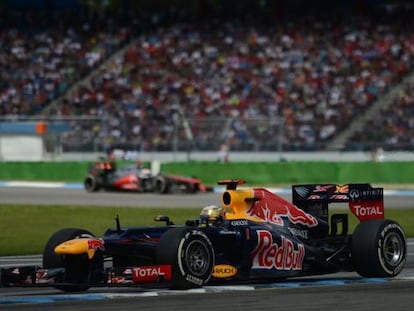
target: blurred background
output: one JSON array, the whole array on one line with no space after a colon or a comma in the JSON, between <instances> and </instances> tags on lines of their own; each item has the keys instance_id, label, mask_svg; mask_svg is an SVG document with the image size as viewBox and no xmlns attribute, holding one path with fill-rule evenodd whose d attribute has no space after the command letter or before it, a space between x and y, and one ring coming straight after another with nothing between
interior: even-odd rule
<instances>
[{"instance_id":1,"label":"blurred background","mask_svg":"<svg viewBox=\"0 0 414 311\"><path fill-rule=\"evenodd\" d=\"M0 160L57 160L93 157L116 150L121 157L141 157L146 154L185 154L187 159L205 154L219 161L227 156L254 152L281 161L292 154L310 159L317 154L334 154L334 158L358 159L358 155L379 162L385 158L412 159L414 123L414 8L412 1L358 0L254 0L60 0L0 0Z\"/></svg>"}]
</instances>

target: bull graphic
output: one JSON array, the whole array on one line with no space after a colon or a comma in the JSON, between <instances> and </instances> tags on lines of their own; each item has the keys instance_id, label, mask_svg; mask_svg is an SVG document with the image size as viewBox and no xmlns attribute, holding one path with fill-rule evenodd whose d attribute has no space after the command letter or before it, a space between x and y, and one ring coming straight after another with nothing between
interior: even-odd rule
<instances>
[{"instance_id":1,"label":"bull graphic","mask_svg":"<svg viewBox=\"0 0 414 311\"><path fill-rule=\"evenodd\" d=\"M246 212L246 214L253 217L257 217L268 222L278 225L283 226L284 222L283 218L288 218L292 224L301 224L311 228L318 224L318 220L313 216L280 197L274 195L266 189L255 189L254 196L257 200L252 200L250 208Z\"/></svg>"}]
</instances>

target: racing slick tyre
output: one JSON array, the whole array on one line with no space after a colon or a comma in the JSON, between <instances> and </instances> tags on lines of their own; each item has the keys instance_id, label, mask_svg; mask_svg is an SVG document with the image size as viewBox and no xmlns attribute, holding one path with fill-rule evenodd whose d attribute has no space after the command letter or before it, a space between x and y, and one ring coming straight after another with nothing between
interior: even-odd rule
<instances>
[{"instance_id":1,"label":"racing slick tyre","mask_svg":"<svg viewBox=\"0 0 414 311\"><path fill-rule=\"evenodd\" d=\"M84 187L87 192L95 192L99 190L99 186L98 186L96 178L92 175L89 175L85 178L84 183Z\"/></svg>"},{"instance_id":2,"label":"racing slick tyre","mask_svg":"<svg viewBox=\"0 0 414 311\"><path fill-rule=\"evenodd\" d=\"M154 190L155 192L160 194L164 194L169 192L169 183L167 179L163 176L158 176L155 178L154 185Z\"/></svg>"},{"instance_id":3,"label":"racing slick tyre","mask_svg":"<svg viewBox=\"0 0 414 311\"><path fill-rule=\"evenodd\" d=\"M357 226L352 236L351 247L351 251L352 263L357 273L364 277L392 277L398 275L405 265L407 249L405 234L401 226L393 220L381 219L375 219L362 222Z\"/></svg>"},{"instance_id":4,"label":"racing slick tyre","mask_svg":"<svg viewBox=\"0 0 414 311\"><path fill-rule=\"evenodd\" d=\"M191 194L198 193L200 190L200 183L194 183L189 186L189 193L193 193ZM191 178L195 179L199 179L197 177L193 176L191 176Z\"/></svg>"},{"instance_id":5,"label":"racing slick tyre","mask_svg":"<svg viewBox=\"0 0 414 311\"><path fill-rule=\"evenodd\" d=\"M43 267L47 269L54 268L65 268L65 276L63 282L68 283L76 283L73 285L56 285L55 288L65 291L86 291L90 286L80 284L86 282L89 274L89 260L86 254L79 255L65 256L57 255L54 251L56 246L66 241L77 238L95 237L93 234L86 230L75 228L65 228L56 232L51 236L46 244L43 254Z\"/></svg>"},{"instance_id":6,"label":"racing slick tyre","mask_svg":"<svg viewBox=\"0 0 414 311\"><path fill-rule=\"evenodd\" d=\"M172 281L171 288L176 289L185 289L201 287L209 281L214 267L215 255L213 247L208 237L201 231L196 228L184 227L186 228L172 228L163 234L156 248L156 260L158 264L167 264L172 266Z\"/></svg>"}]
</instances>

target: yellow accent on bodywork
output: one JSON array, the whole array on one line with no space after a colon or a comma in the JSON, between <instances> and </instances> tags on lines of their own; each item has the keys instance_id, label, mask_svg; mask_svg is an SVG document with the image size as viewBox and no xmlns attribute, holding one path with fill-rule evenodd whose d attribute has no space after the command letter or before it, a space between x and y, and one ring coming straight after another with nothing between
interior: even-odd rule
<instances>
[{"instance_id":1,"label":"yellow accent on bodywork","mask_svg":"<svg viewBox=\"0 0 414 311\"><path fill-rule=\"evenodd\" d=\"M94 255L96 250L94 249L89 247L89 242L88 244L89 239L85 238L78 238L80 239L75 239L66 241L56 246L55 250L54 250L56 254L61 255L78 255L86 253L88 254L88 259L92 259Z\"/></svg>"},{"instance_id":2,"label":"yellow accent on bodywork","mask_svg":"<svg viewBox=\"0 0 414 311\"><path fill-rule=\"evenodd\" d=\"M246 211L251 207L252 203L255 199L253 189L239 189L237 190L227 190L223 193L222 198L222 202L225 212L225 219L229 220L238 219L247 219L255 221L263 222L264 220L257 217L253 217L246 214ZM229 201L227 205L225 201Z\"/></svg>"},{"instance_id":3,"label":"yellow accent on bodywork","mask_svg":"<svg viewBox=\"0 0 414 311\"><path fill-rule=\"evenodd\" d=\"M234 266L223 264L219 264L221 265L216 265L214 266L212 276L218 278L226 278L235 276L238 272L238 269Z\"/></svg>"}]
</instances>

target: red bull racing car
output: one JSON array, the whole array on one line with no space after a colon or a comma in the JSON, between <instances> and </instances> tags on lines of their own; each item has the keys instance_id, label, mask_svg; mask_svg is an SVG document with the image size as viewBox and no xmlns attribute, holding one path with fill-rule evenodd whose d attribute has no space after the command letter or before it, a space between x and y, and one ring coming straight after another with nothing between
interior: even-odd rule
<instances>
[{"instance_id":1,"label":"red bull racing car","mask_svg":"<svg viewBox=\"0 0 414 311\"><path fill-rule=\"evenodd\" d=\"M405 264L407 251L405 234L400 225L391 219L384 219L383 188L375 188L368 184L350 184L342 186L331 184L293 185L292 190L292 203L264 188L239 188L244 182L236 179L218 182L226 187L221 196L222 206L208 206L203 208L199 218L187 221L184 225L176 225L166 216L157 216L155 219L166 223L159 226L137 227L122 227L118 218L115 227L107 230L102 236L96 237L88 230L73 228L62 229L51 236L44 249L43 266L10 267L1 269L1 286L51 286L66 291L82 291L94 286L162 286L178 289L184 289L211 284L220 284L228 282L261 282L292 277L315 275L346 271L355 271L363 277L394 277L401 272ZM347 214L328 213L331 202L347 202L352 213L361 221L353 232L349 233Z\"/></svg>"},{"instance_id":2,"label":"red bull racing car","mask_svg":"<svg viewBox=\"0 0 414 311\"><path fill-rule=\"evenodd\" d=\"M122 191L153 192L162 194L169 193L190 193L205 192L211 189L203 185L200 179L193 177L187 177L174 175L156 174L152 174L150 169L142 167L140 162L135 165L128 165L117 169L114 161L100 161L92 164L88 171L87 175L84 179L84 187L87 192L95 192L101 190Z\"/></svg>"}]
</instances>

